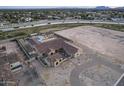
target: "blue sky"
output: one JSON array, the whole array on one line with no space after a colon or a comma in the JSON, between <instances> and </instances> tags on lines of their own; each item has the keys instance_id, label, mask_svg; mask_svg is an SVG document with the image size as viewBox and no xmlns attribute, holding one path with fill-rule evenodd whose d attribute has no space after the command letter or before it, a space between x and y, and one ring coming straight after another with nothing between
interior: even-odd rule
<instances>
[{"instance_id":1,"label":"blue sky","mask_svg":"<svg viewBox=\"0 0 124 93\"><path fill-rule=\"evenodd\" d=\"M32 9L41 8L72 8L70 7L79 8L94 8L96 6L0 6L0 9L30 9L34 8Z\"/></svg>"},{"instance_id":2,"label":"blue sky","mask_svg":"<svg viewBox=\"0 0 124 93\"><path fill-rule=\"evenodd\" d=\"M63 6L84 6L82 7L90 6L94 7L95 6L105 6L116 7L120 6L120 7L124 6L124 0L0 0L0 6L45 6L43 7L48 6L60 6L58 7Z\"/></svg>"}]
</instances>

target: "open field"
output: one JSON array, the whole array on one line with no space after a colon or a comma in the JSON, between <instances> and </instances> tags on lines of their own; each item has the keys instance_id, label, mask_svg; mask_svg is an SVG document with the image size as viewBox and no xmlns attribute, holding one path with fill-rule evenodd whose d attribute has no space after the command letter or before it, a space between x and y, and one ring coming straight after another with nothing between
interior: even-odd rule
<instances>
[{"instance_id":1,"label":"open field","mask_svg":"<svg viewBox=\"0 0 124 93\"><path fill-rule=\"evenodd\" d=\"M114 58L119 60L124 61L124 56L123 58L124 52L124 33L122 32L115 31L107 29L100 28L96 27L88 26L80 26L82 27L71 28L73 29L64 30L56 32L56 34L57 34L64 37L72 40L73 41L82 45L84 45L102 54L104 54L108 56L110 56Z\"/></svg>"}]
</instances>

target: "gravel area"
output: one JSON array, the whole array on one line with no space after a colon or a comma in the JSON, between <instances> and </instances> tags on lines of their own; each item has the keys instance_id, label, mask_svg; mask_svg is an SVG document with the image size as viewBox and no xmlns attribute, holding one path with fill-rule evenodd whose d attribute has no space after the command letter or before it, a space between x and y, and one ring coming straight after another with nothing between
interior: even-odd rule
<instances>
[{"instance_id":1,"label":"gravel area","mask_svg":"<svg viewBox=\"0 0 124 93\"><path fill-rule=\"evenodd\" d=\"M60 31L56 32L55 33L64 37L72 40L73 41L82 45L84 45L90 48L95 50L100 53L113 57L122 61L124 61L124 56L123 58L124 52L124 32L121 32L107 29L95 27L89 26L81 26L79 27L78 27L70 29Z\"/></svg>"}]
</instances>

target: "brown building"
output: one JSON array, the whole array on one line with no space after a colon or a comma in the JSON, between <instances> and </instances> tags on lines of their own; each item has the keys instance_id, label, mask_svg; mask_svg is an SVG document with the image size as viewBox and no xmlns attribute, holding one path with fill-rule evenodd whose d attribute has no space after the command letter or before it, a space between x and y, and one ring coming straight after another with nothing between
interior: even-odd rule
<instances>
[{"instance_id":1,"label":"brown building","mask_svg":"<svg viewBox=\"0 0 124 93\"><path fill-rule=\"evenodd\" d=\"M62 39L58 39L60 38L56 39L50 40L49 41L41 43L42 44L36 44L35 47L39 55L39 59L43 64L47 66L51 66L54 67L58 65L69 58L74 57L75 57L76 53L77 55L78 49L71 45L67 43Z\"/></svg>"}]
</instances>

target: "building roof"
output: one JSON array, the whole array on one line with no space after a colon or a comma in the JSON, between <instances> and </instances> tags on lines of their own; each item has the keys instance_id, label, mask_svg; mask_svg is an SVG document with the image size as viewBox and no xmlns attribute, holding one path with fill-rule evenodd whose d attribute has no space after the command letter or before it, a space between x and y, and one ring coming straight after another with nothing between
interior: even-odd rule
<instances>
[{"instance_id":1,"label":"building roof","mask_svg":"<svg viewBox=\"0 0 124 93\"><path fill-rule=\"evenodd\" d=\"M43 36L35 36L27 40L32 44L33 45L34 45L42 43L44 38Z\"/></svg>"},{"instance_id":2,"label":"building roof","mask_svg":"<svg viewBox=\"0 0 124 93\"><path fill-rule=\"evenodd\" d=\"M52 52L52 50L56 52L54 53L49 55L43 59L45 62L45 63L49 63L52 64L58 60L60 60L62 57L64 59L69 57L70 56L75 54L78 50L78 49L71 45L67 43L62 39L58 38L60 39L53 39L49 41L39 44L35 45L35 46L39 53L43 54L43 53L47 54L51 52Z\"/></svg>"},{"instance_id":3,"label":"building roof","mask_svg":"<svg viewBox=\"0 0 124 93\"><path fill-rule=\"evenodd\" d=\"M74 47L73 46L68 44L61 39L55 39L51 40L47 42L46 42L36 45L37 50L41 53L48 53L50 50L51 49L57 50L61 48L62 48L70 55L71 54L75 54L76 53L78 49Z\"/></svg>"}]
</instances>

